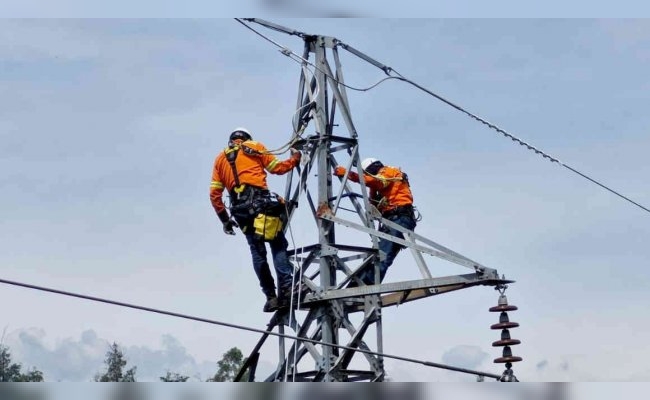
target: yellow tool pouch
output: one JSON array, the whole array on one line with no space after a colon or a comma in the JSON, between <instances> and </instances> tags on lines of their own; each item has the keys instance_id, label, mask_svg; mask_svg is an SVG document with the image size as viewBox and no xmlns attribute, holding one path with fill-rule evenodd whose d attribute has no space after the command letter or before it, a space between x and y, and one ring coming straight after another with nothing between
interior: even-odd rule
<instances>
[{"instance_id":1,"label":"yellow tool pouch","mask_svg":"<svg viewBox=\"0 0 650 400\"><path fill-rule=\"evenodd\" d=\"M261 213L256 216L253 223L255 234L261 237L266 241L271 241L276 238L278 234L282 228L282 222L280 217L266 215L266 214Z\"/></svg>"}]
</instances>

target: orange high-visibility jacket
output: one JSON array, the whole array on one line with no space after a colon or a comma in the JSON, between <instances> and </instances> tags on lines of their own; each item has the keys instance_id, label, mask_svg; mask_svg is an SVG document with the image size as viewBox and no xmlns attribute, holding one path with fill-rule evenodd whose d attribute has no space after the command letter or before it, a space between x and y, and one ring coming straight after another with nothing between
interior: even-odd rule
<instances>
[{"instance_id":1,"label":"orange high-visibility jacket","mask_svg":"<svg viewBox=\"0 0 650 400\"><path fill-rule=\"evenodd\" d=\"M409 205L413 205L413 198L408 181L404 179L404 175L399 168L388 166L384 166L378 171L377 175L364 174L364 181L366 186L370 188L371 192L371 198L377 201L382 198L386 200L379 202L378 209L382 214L399 206ZM350 171L348 175L350 180L355 182L359 182L359 175L355 172Z\"/></svg>"},{"instance_id":2,"label":"orange high-visibility jacket","mask_svg":"<svg viewBox=\"0 0 650 400\"><path fill-rule=\"evenodd\" d=\"M263 144L252 140L248 140L237 144L234 148L227 148L217 156L214 163L210 188L210 199L216 213L226 210L222 197L224 189L231 191L235 188L236 182L232 168L226 157L228 151L238 151L235 163L240 185L248 185L263 189L268 189L266 178L266 171L279 175L285 174L296 166L299 161L299 154L283 161L278 160L275 156L269 153ZM246 147L252 151L247 152L241 147Z\"/></svg>"}]
</instances>

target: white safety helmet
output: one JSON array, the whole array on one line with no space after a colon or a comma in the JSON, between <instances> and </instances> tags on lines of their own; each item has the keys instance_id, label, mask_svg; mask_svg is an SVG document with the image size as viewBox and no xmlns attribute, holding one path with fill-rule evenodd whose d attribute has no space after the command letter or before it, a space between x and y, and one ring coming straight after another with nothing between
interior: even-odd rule
<instances>
[{"instance_id":1,"label":"white safety helmet","mask_svg":"<svg viewBox=\"0 0 650 400\"><path fill-rule=\"evenodd\" d=\"M364 171L366 171L369 166L374 163L380 160L373 158L366 158L361 162L361 166Z\"/></svg>"},{"instance_id":2,"label":"white safety helmet","mask_svg":"<svg viewBox=\"0 0 650 400\"><path fill-rule=\"evenodd\" d=\"M234 141L238 139L244 141L253 139L252 138L251 132L246 129L247 128L240 127L236 127L231 133L229 137L229 141L228 143L230 147L234 146Z\"/></svg>"}]
</instances>

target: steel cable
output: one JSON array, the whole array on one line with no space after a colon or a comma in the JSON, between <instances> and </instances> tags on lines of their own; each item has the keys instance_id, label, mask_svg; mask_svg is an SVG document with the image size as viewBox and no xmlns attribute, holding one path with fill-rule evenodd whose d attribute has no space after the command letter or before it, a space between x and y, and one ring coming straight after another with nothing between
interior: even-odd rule
<instances>
[{"instance_id":1,"label":"steel cable","mask_svg":"<svg viewBox=\"0 0 650 400\"><path fill-rule=\"evenodd\" d=\"M304 342L363 353L402 361L412 363L420 364L425 366L497 379L501 379L500 375L451 366L412 358L378 352L342 345L322 342L317 340L296 336L278 333L268 330L263 330L242 325L215 320L143 306L86 295L30 284L3 279L0 278L0 283L15 286L72 297L144 311L154 313L221 326L229 328L264 334Z\"/></svg>"},{"instance_id":2,"label":"steel cable","mask_svg":"<svg viewBox=\"0 0 650 400\"><path fill-rule=\"evenodd\" d=\"M307 63L325 75L334 82L352 90L364 92L373 89L383 82L394 79L405 82L426 93L483 124L531 151L554 163L558 164L572 172L649 213L650 209L637 202L597 180L581 172L565 163L508 132L503 129L468 111L464 108L450 101L438 94L405 77L391 67L380 67L375 63L369 61L365 58L361 58L370 64L376 66L383 71L389 76L366 88L357 88L341 82L304 58L296 54L286 47L276 42L259 32L242 21L236 18L237 21L264 39L279 47L284 55L289 56L293 61ZM348 45L342 42L337 40L336 44L347 50ZM306 35L293 30L293 34L304 38ZM395 76L389 75L393 72L399 76ZM259 23L256 21L251 19L251 22ZM281 32L286 33L277 29L274 29ZM358 56L355 52L351 52Z\"/></svg>"}]
</instances>

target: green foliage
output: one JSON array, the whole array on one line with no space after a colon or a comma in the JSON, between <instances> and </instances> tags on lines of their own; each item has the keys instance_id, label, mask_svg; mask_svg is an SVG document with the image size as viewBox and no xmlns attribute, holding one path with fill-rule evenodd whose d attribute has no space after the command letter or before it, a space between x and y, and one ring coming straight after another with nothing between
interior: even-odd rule
<instances>
[{"instance_id":1,"label":"green foliage","mask_svg":"<svg viewBox=\"0 0 650 400\"><path fill-rule=\"evenodd\" d=\"M44 380L43 373L40 371L34 368L33 368L29 370L24 374L22 374L14 381L19 382L43 382Z\"/></svg>"},{"instance_id":2,"label":"green foliage","mask_svg":"<svg viewBox=\"0 0 650 400\"><path fill-rule=\"evenodd\" d=\"M116 343L113 343L106 354L106 358L104 362L107 368L106 372L102 374L98 374L94 377L96 382L136 382L135 378L135 374L137 367L133 367L125 372L123 371L127 363L122 351Z\"/></svg>"},{"instance_id":3,"label":"green foliage","mask_svg":"<svg viewBox=\"0 0 650 400\"><path fill-rule=\"evenodd\" d=\"M11 354L8 347L0 344L0 382L43 382L44 380L42 372L34 368L30 369L25 373L21 373L22 365L19 363L12 363Z\"/></svg>"},{"instance_id":4,"label":"green foliage","mask_svg":"<svg viewBox=\"0 0 650 400\"><path fill-rule=\"evenodd\" d=\"M224 353L221 360L217 362L218 370L214 377L208 380L208 382L232 382L244 362L243 354L236 346Z\"/></svg>"},{"instance_id":5,"label":"green foliage","mask_svg":"<svg viewBox=\"0 0 650 400\"><path fill-rule=\"evenodd\" d=\"M181 375L177 373L172 373L168 371L167 370L166 376L162 377L159 379L163 382L185 382L190 378L187 376Z\"/></svg>"}]
</instances>

